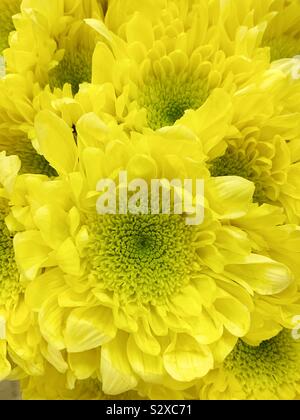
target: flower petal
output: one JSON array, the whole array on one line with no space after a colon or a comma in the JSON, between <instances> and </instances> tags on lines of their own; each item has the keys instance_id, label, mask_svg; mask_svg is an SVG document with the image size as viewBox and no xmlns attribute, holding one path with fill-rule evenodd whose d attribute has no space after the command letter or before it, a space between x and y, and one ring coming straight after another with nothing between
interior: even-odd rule
<instances>
[{"instance_id":1,"label":"flower petal","mask_svg":"<svg viewBox=\"0 0 300 420\"><path fill-rule=\"evenodd\" d=\"M255 188L253 183L243 178L235 176L227 176L223 177L212 178L206 181L206 196L212 209L218 214L221 219L235 219L244 216L247 212L250 206Z\"/></svg>"},{"instance_id":2,"label":"flower petal","mask_svg":"<svg viewBox=\"0 0 300 420\"><path fill-rule=\"evenodd\" d=\"M248 283L254 291L263 295L271 295L279 293L286 289L291 283L293 279L292 273L285 265L263 256L252 254L244 259L243 263L234 265L229 265L225 268L231 276L234 275L239 280Z\"/></svg>"},{"instance_id":3,"label":"flower petal","mask_svg":"<svg viewBox=\"0 0 300 420\"><path fill-rule=\"evenodd\" d=\"M68 317L64 336L67 349L70 352L81 352L95 348L108 342L113 339L116 333L116 329L112 322L112 315L110 310L100 306L89 308L77 308L72 311Z\"/></svg>"},{"instance_id":4,"label":"flower petal","mask_svg":"<svg viewBox=\"0 0 300 420\"><path fill-rule=\"evenodd\" d=\"M207 346L198 344L196 340L189 336L184 334L177 334L166 350L163 357L164 366L168 373L175 379L182 382L187 381L187 382L205 376L209 370L213 368L213 358L211 352Z\"/></svg>"},{"instance_id":5,"label":"flower petal","mask_svg":"<svg viewBox=\"0 0 300 420\"><path fill-rule=\"evenodd\" d=\"M79 380L83 380L93 376L94 372L99 368L99 353L97 349L93 349L85 352L75 353L71 353L68 355L68 359L70 366L73 371L75 375Z\"/></svg>"},{"instance_id":6,"label":"flower petal","mask_svg":"<svg viewBox=\"0 0 300 420\"><path fill-rule=\"evenodd\" d=\"M133 371L129 363L125 349L128 337L126 333L119 333L114 340L102 346L101 357L101 371L103 392L110 395L117 395L132 389L137 385L137 380Z\"/></svg>"},{"instance_id":7,"label":"flower petal","mask_svg":"<svg viewBox=\"0 0 300 420\"><path fill-rule=\"evenodd\" d=\"M35 119L35 127L37 138L41 152L56 171L60 174L66 174L74 171L77 163L77 150L75 141L71 130L67 124L60 118L50 111L45 110L40 112Z\"/></svg>"}]
</instances>

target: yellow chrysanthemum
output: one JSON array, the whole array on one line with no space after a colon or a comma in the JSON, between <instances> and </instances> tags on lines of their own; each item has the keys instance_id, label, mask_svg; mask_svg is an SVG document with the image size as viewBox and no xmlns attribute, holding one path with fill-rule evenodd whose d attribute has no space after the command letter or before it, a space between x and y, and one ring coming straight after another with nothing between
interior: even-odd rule
<instances>
[{"instance_id":1,"label":"yellow chrysanthemum","mask_svg":"<svg viewBox=\"0 0 300 420\"><path fill-rule=\"evenodd\" d=\"M245 58L243 50L228 58L218 47L219 39L217 20L219 7L219 1L204 2L196 0L191 3L168 1L155 2L148 0L142 4L115 0L99 7L93 0L83 3L58 0L54 3L28 0L22 2L22 13L15 18L16 31L11 40L11 47L5 52L9 71L23 74L11 74L1 81L0 126L0 143L4 151L21 155L24 172L54 174L52 168L40 157L26 140L36 114L41 109L51 109L55 112L63 100L64 105L75 110L69 123L73 125L83 112L95 111L106 119L106 113L116 116L119 122L126 120L129 124L139 128L149 125L153 128L172 123L183 114L186 109L200 106L213 88L220 85L231 91L235 84L243 84L257 68L260 59L252 62ZM116 73L112 81L110 77L114 72L110 67L111 52L104 44L99 44L94 59L94 83L109 81L113 82L113 87L109 84L85 87L77 104L72 103L72 93L66 84L63 90L57 89L52 93L50 87L42 88L47 84L61 88L65 82L71 83L73 92L77 91L79 82L88 81L90 77L80 77L92 68L80 59L77 64L73 62L82 49L80 45L85 44L84 52L93 50L99 35L82 20L88 17L87 22L108 39L116 57ZM140 36L139 26L145 21L149 27L149 36L153 42L152 46ZM123 41L110 35L100 20L90 19L105 16L106 25L127 41L128 45L124 46ZM173 34L169 21L175 15L179 22ZM139 72L143 76L138 83L141 89L137 99L135 86ZM205 28L205 33L194 33L189 26ZM177 81L173 83L169 76L172 72ZM154 77L153 81L148 81L148 73ZM128 57L131 64L127 69ZM166 84L160 84L163 78ZM124 58L124 47L127 52ZM165 78L164 71L169 74ZM28 74L29 70L34 76Z\"/></svg>"},{"instance_id":2,"label":"yellow chrysanthemum","mask_svg":"<svg viewBox=\"0 0 300 420\"><path fill-rule=\"evenodd\" d=\"M299 0L225 0L222 4L221 18L222 36L221 40L222 46L227 53L237 53L242 47L249 57L258 57L263 53L263 49L268 48L271 62L279 59L293 57L300 54L299 44L300 36L299 26L300 22L300 4Z\"/></svg>"},{"instance_id":3,"label":"yellow chrysanthemum","mask_svg":"<svg viewBox=\"0 0 300 420\"><path fill-rule=\"evenodd\" d=\"M0 3L0 56L4 49L8 47L8 41L10 32L14 30L14 27L12 17L20 11L21 0L1 0Z\"/></svg>"},{"instance_id":4,"label":"yellow chrysanthemum","mask_svg":"<svg viewBox=\"0 0 300 420\"><path fill-rule=\"evenodd\" d=\"M28 137L33 126L36 113L41 109L55 109L55 101L59 101L62 95L66 101L71 101L72 96L78 89L79 83L90 81L92 56L97 38L96 33L84 22L84 18L100 18L103 14L101 5L96 0L80 1L57 0L53 1L23 0L21 7L21 12L13 18L17 30L10 36L10 47L4 53L7 66L6 76L3 68L0 84L1 93L0 104L0 151L4 150L9 155L15 154L20 157L22 164L22 173L40 173L52 176L57 174L42 156L36 151Z\"/></svg>"},{"instance_id":5,"label":"yellow chrysanthemum","mask_svg":"<svg viewBox=\"0 0 300 420\"><path fill-rule=\"evenodd\" d=\"M243 49L247 56L254 56L259 53L259 49L268 23L275 14L271 10L275 0L267 0L263 1L259 0L224 0L221 4L221 18L220 22L222 35L221 40L222 47L226 52L228 54L234 54Z\"/></svg>"},{"instance_id":6,"label":"yellow chrysanthemum","mask_svg":"<svg viewBox=\"0 0 300 420\"><path fill-rule=\"evenodd\" d=\"M120 122L139 131L147 127L154 129L172 125L183 116L186 110L200 108L216 88L223 87L230 92L235 91L236 85L242 86L252 74L258 73L267 61L259 59L252 61L241 52L228 57L220 47L220 34L218 25L219 9L219 1L194 0L190 2L174 1L160 1L150 9L153 2L148 1L138 6L135 13L129 2L113 1L109 6L105 21L108 27L116 31L117 35L105 32L106 42L97 43L93 59L92 85L85 87L82 92L86 103L97 97L97 108L99 113L112 115ZM89 19L88 22L98 33L103 34L103 25L95 19ZM118 17L122 15L122 23Z\"/></svg>"},{"instance_id":7,"label":"yellow chrysanthemum","mask_svg":"<svg viewBox=\"0 0 300 420\"><path fill-rule=\"evenodd\" d=\"M272 6L271 10L275 12L273 17L267 27L263 40L263 45L270 48L271 61L273 61L284 58L291 58L300 54L300 4L299 0L276 0Z\"/></svg>"},{"instance_id":8,"label":"yellow chrysanthemum","mask_svg":"<svg viewBox=\"0 0 300 420\"><path fill-rule=\"evenodd\" d=\"M293 337L291 330L285 329L273 338L263 342L258 346L251 346L240 340L232 352L225 360L224 364L218 369L208 374L204 381L200 391L200 398L205 399L241 399L276 400L280 399L287 400L298 398L300 390L300 342Z\"/></svg>"},{"instance_id":9,"label":"yellow chrysanthemum","mask_svg":"<svg viewBox=\"0 0 300 420\"><path fill-rule=\"evenodd\" d=\"M31 281L26 290L26 301L37 314L42 336L57 353L48 356L48 360L63 373L66 369L61 358L70 365L75 373L85 371L93 372L100 367L100 378L105 394L116 395L135 388L146 390L146 395L155 392L148 387L154 385L173 391L189 389L194 383L228 355L239 337L245 336L249 330L255 299L279 294L294 284L294 276L286 265L267 256L267 249L258 251L257 245L238 224L248 213L252 207L253 184L243 178L233 177L208 178L201 144L193 133L184 128L172 127L144 135L133 133L129 136L116 125L107 126L94 114L86 114L76 125L78 148L75 143L72 130L64 121L48 111L43 111L36 118L36 139L43 154L61 176L52 180L36 175L23 175L18 177L10 198L13 206L9 221L10 227L19 230L14 242L17 262L23 276ZM103 178L115 179L122 169L127 171L129 178L206 179L205 222L198 226L187 226L183 215L99 215L96 211L96 183ZM216 138L215 130L208 130L209 120L204 127L208 138Z\"/></svg>"},{"instance_id":10,"label":"yellow chrysanthemum","mask_svg":"<svg viewBox=\"0 0 300 420\"><path fill-rule=\"evenodd\" d=\"M6 218L9 212L8 202L4 190L1 190L0 207L0 319L0 380L7 377L16 378L24 372L28 374L41 374L43 371L43 357L37 353L36 345L40 340L40 335L34 324L34 316L24 301L24 296L25 284L20 276L16 262L13 244L13 233L10 232L6 224ZM2 169L1 181L8 192L13 187L14 179L20 167L20 163L18 159L14 157L6 157L4 153L0 153L0 158Z\"/></svg>"},{"instance_id":11,"label":"yellow chrysanthemum","mask_svg":"<svg viewBox=\"0 0 300 420\"><path fill-rule=\"evenodd\" d=\"M127 400L143 399L144 397L133 391L118 395L114 397L105 394L103 393L101 383L97 377L79 380L75 379L72 379L72 374L68 375L59 372L49 364L46 364L45 373L43 376L34 376L28 377L21 381L21 389L22 399L27 400L108 400L112 399Z\"/></svg>"},{"instance_id":12,"label":"yellow chrysanthemum","mask_svg":"<svg viewBox=\"0 0 300 420\"><path fill-rule=\"evenodd\" d=\"M32 103L35 92L40 92L39 87L33 83L30 77L26 78L20 75L8 75L0 80L1 95L0 100L0 152L4 151L9 155L18 155L22 163L21 172L26 173L39 173L53 176L56 174L54 169L50 166L43 156L37 153L28 137L28 133L32 130L36 110ZM38 103L36 108L39 109Z\"/></svg>"},{"instance_id":13,"label":"yellow chrysanthemum","mask_svg":"<svg viewBox=\"0 0 300 420\"><path fill-rule=\"evenodd\" d=\"M43 1L31 0L23 0L20 14L14 17L14 22L16 29L10 40L10 48L4 52L8 72L25 74L29 71L34 73L35 79L43 87L49 83L51 87L62 88L65 83L71 84L74 94L78 90L79 84L83 82L89 82L91 78L91 71L92 57L97 37L84 21L85 18L99 18L103 17L101 5L95 0L89 0L84 2L77 0L71 2L67 0L47 0Z\"/></svg>"},{"instance_id":14,"label":"yellow chrysanthemum","mask_svg":"<svg viewBox=\"0 0 300 420\"><path fill-rule=\"evenodd\" d=\"M300 268L298 263L300 247L300 232L299 227L292 225L283 225L285 218L284 214L280 208L267 205L255 206L248 212L247 217L242 217L234 224L248 234L252 242L254 249L268 257L287 265L298 280L300 277ZM248 344L257 345L263 340L271 338L280 332L282 327L291 328L294 326L294 316L300 313L299 298L299 285L295 282L288 288L282 292L273 296L254 296L255 308L251 315L251 326L248 332L244 338Z\"/></svg>"},{"instance_id":15,"label":"yellow chrysanthemum","mask_svg":"<svg viewBox=\"0 0 300 420\"><path fill-rule=\"evenodd\" d=\"M257 78L246 88L236 92L232 99L232 111L231 130L219 143L210 144L205 137L201 136L201 123L204 119L204 110L190 111L181 119L180 123L193 130L202 140L205 151L208 155L210 172L212 176L223 176L232 175L241 176L255 183L254 201L260 204L267 203L283 207L291 223L299 224L300 206L299 183L300 169L299 138L300 134L299 115L299 99L300 87L299 80L292 78L290 73L286 69L287 65L283 63L266 72L262 78ZM207 116L216 112L211 105L207 104L205 112Z\"/></svg>"}]
</instances>

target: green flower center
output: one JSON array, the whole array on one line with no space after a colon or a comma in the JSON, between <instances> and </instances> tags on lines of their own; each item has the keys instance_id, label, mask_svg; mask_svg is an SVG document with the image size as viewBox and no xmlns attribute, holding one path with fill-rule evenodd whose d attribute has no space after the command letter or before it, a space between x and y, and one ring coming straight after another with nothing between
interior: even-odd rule
<instances>
[{"instance_id":1,"label":"green flower center","mask_svg":"<svg viewBox=\"0 0 300 420\"><path fill-rule=\"evenodd\" d=\"M239 176L248 179L252 177L253 175L250 165L246 158L230 152L226 152L223 156L217 158L211 162L210 172L213 177L224 176Z\"/></svg>"},{"instance_id":2,"label":"green flower center","mask_svg":"<svg viewBox=\"0 0 300 420\"><path fill-rule=\"evenodd\" d=\"M0 55L4 49L8 47L8 39L10 32L14 30L14 25L12 20L12 16L16 14L20 11L20 6L21 0L2 0L0 3Z\"/></svg>"},{"instance_id":3,"label":"green flower center","mask_svg":"<svg viewBox=\"0 0 300 420\"><path fill-rule=\"evenodd\" d=\"M42 174L51 177L57 176L57 172L50 165L44 157L36 152L31 143L28 139L20 139L14 142L15 143L9 146L8 154L12 155L17 155L20 159L22 164L20 173ZM6 146L2 144L2 150L7 150Z\"/></svg>"},{"instance_id":4,"label":"green flower center","mask_svg":"<svg viewBox=\"0 0 300 420\"><path fill-rule=\"evenodd\" d=\"M126 300L136 300L142 303L156 303L164 301L170 296L176 293L182 286L188 282L191 271L191 264L196 258L196 252L192 242L195 234L192 227L186 225L184 217L177 215L107 215L98 217L89 223L90 237L89 260L93 275L109 290L117 292Z\"/></svg>"},{"instance_id":5,"label":"green flower center","mask_svg":"<svg viewBox=\"0 0 300 420\"><path fill-rule=\"evenodd\" d=\"M257 174L254 170L251 163L246 157L234 152L227 151L224 155L215 159L211 162L210 169L211 176L215 177L228 176L237 176L242 177L250 181L254 182L255 186L255 192L253 197L253 201L261 204L267 201L264 191L263 185L259 181Z\"/></svg>"},{"instance_id":6,"label":"green flower center","mask_svg":"<svg viewBox=\"0 0 300 420\"><path fill-rule=\"evenodd\" d=\"M81 48L69 50L66 50L63 58L57 66L49 72L49 84L52 89L57 88L62 88L67 83L71 84L72 88L72 92L74 95L78 92L80 84L86 82L91 82L92 72L92 51L87 48L86 50L81 47Z\"/></svg>"},{"instance_id":7,"label":"green flower center","mask_svg":"<svg viewBox=\"0 0 300 420\"><path fill-rule=\"evenodd\" d=\"M15 301L19 294L23 289L19 281L19 276L17 267L15 261L15 256L13 246L13 241L12 236L9 231L5 223L6 210L3 204L4 203L0 203L0 305L4 305L9 303Z\"/></svg>"},{"instance_id":8,"label":"green flower center","mask_svg":"<svg viewBox=\"0 0 300 420\"><path fill-rule=\"evenodd\" d=\"M291 58L295 56L300 54L300 44L299 39L287 35L283 35L276 38L264 41L264 45L270 47L271 51L271 61L273 61L285 58Z\"/></svg>"},{"instance_id":9,"label":"green flower center","mask_svg":"<svg viewBox=\"0 0 300 420\"><path fill-rule=\"evenodd\" d=\"M139 105L147 109L147 118L150 128L155 130L163 127L172 125L183 116L185 111L189 109L197 109L204 103L208 96L208 88L206 80L194 80L190 79L184 80L173 77L169 79L152 79L143 88L139 101Z\"/></svg>"},{"instance_id":10,"label":"green flower center","mask_svg":"<svg viewBox=\"0 0 300 420\"><path fill-rule=\"evenodd\" d=\"M235 348L226 359L224 363L225 370L232 372L235 376L242 384L245 391L249 394L263 390L271 391L275 393L282 386L286 384L291 385L300 380L300 342L293 339L291 331L284 330L273 338L263 342L257 347L248 345L241 340L239 340Z\"/></svg>"}]
</instances>

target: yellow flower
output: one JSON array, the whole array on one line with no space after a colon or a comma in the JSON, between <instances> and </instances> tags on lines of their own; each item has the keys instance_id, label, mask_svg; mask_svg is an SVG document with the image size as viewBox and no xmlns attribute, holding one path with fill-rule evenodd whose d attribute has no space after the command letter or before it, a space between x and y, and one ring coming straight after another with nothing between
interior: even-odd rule
<instances>
[{"instance_id":1,"label":"yellow flower","mask_svg":"<svg viewBox=\"0 0 300 420\"><path fill-rule=\"evenodd\" d=\"M149 395L156 395L153 386L180 392L191 388L195 382L225 358L234 346L238 337L245 337L251 326L251 314L254 309L255 298L280 294L294 283L294 276L286 265L267 256L267 250L258 250L257 245L244 230L237 226L239 219L245 218L252 207L253 184L243 178L233 177L208 178L202 146L193 133L182 127L171 127L144 135L133 133L129 136L116 125L108 126L94 114L86 114L76 125L78 148L75 144L72 130L64 121L49 111L42 111L35 120L36 139L45 157L61 176L52 180L36 175L20 175L10 196L13 207L8 220L12 229L20 230L14 241L17 262L23 276L31 281L25 291L26 302L37 315L42 336L56 352L55 356L48 353L48 360L59 370L65 371L65 365L58 365L58 353L69 364L78 379L100 368L100 378L105 394L115 395L137 388ZM198 226L186 225L184 215L101 215L96 213L97 183L102 178L117 179L121 170L127 170L128 179L142 178L148 181L155 178L178 179L206 179L205 220ZM208 120L203 128L207 133L207 138L216 138L216 132L207 128L215 121ZM220 126L226 126L228 115L223 108L223 121Z\"/></svg>"},{"instance_id":2,"label":"yellow flower","mask_svg":"<svg viewBox=\"0 0 300 420\"><path fill-rule=\"evenodd\" d=\"M300 31L299 27L300 23L300 4L299 0L277 0L270 9L275 12L272 20L270 21L263 38L263 45L270 48L271 62L279 59L293 57L300 54L300 48L299 44L300 40Z\"/></svg>"},{"instance_id":3,"label":"yellow flower","mask_svg":"<svg viewBox=\"0 0 300 420\"><path fill-rule=\"evenodd\" d=\"M31 142L28 138L28 134L32 128L36 111L33 105L34 92L40 92L39 87L33 83L30 77L26 78L20 75L8 75L0 80L1 97L0 98L0 152L4 151L9 155L18 155L22 162L21 173L41 173L53 176L57 173L48 163L34 148ZM39 106L37 103L37 110Z\"/></svg>"},{"instance_id":4,"label":"yellow flower","mask_svg":"<svg viewBox=\"0 0 300 420\"><path fill-rule=\"evenodd\" d=\"M9 34L14 30L14 27L12 17L20 11L20 6L21 0L1 0L0 3L0 56L3 51L8 45Z\"/></svg>"},{"instance_id":5,"label":"yellow flower","mask_svg":"<svg viewBox=\"0 0 300 420\"><path fill-rule=\"evenodd\" d=\"M200 398L205 399L231 399L286 400L291 400L299 397L300 387L300 342L293 337L291 330L285 329L273 338L263 342L258 346L251 346L240 340L232 352L225 360L224 364L218 369L208 374L201 386L200 394Z\"/></svg>"},{"instance_id":6,"label":"yellow flower","mask_svg":"<svg viewBox=\"0 0 300 420\"><path fill-rule=\"evenodd\" d=\"M256 252L261 253L268 257L287 265L294 274L297 280L300 278L299 256L300 244L300 231L298 226L294 225L284 225L285 217L281 208L264 204L258 207L254 205L245 217L240 218L233 224L246 232L251 240ZM255 308L251 315L251 326L248 332L244 338L248 344L257 345L263 340L271 338L281 331L282 327L291 328L294 326L294 316L300 313L298 283L296 281L281 293L271 296L258 296L254 297L255 303Z\"/></svg>"},{"instance_id":7,"label":"yellow flower","mask_svg":"<svg viewBox=\"0 0 300 420\"><path fill-rule=\"evenodd\" d=\"M9 377L13 379L23 374L22 370L28 374L39 374L43 372L43 359L41 355L37 353L36 346L40 339L40 335L38 330L34 324L34 316L24 301L24 293L26 281L24 282L18 271L13 244L13 234L9 230L6 223L6 218L9 212L8 202L7 202L5 190L2 188L0 200L0 230L1 234L0 243L0 347L0 380ZM4 153L0 153L0 158L3 169L1 180L7 191L12 190L15 178L20 167L20 161L15 157L6 157Z\"/></svg>"},{"instance_id":8,"label":"yellow flower","mask_svg":"<svg viewBox=\"0 0 300 420\"><path fill-rule=\"evenodd\" d=\"M6 151L8 155L18 155L22 162L22 173L42 173L53 177L56 173L28 138L32 130L36 113L41 109L50 109L55 110L55 103L63 96L65 101L70 104L73 95L78 89L79 83L90 80L92 55L98 35L84 22L84 18L89 17L100 18L103 14L101 5L95 0L89 0L84 2L77 0L71 2L62 0L49 1L23 0L21 7L21 12L13 18L17 30L11 35L10 48L6 49L4 53L7 66L6 76L1 74L0 87L1 91L0 106L0 151Z\"/></svg>"},{"instance_id":9,"label":"yellow flower","mask_svg":"<svg viewBox=\"0 0 300 420\"><path fill-rule=\"evenodd\" d=\"M104 114L111 114L121 123L140 131L147 127L154 129L172 125L182 117L187 109L199 109L215 89L221 87L232 93L237 86L242 86L253 75L260 71L267 61L259 59L252 61L244 55L242 50L236 55L227 56L219 47L220 35L218 21L219 17L219 1L196 0L191 2L171 1L154 2L148 1L138 6L136 11L132 10L136 3L115 1L110 4L105 20L108 27L116 31L117 35L105 32L106 41L97 43L93 59L92 85L86 85L81 92L86 102L93 102L97 97L97 108ZM103 36L103 26L96 19L88 19L90 25Z\"/></svg>"},{"instance_id":10,"label":"yellow flower","mask_svg":"<svg viewBox=\"0 0 300 420\"><path fill-rule=\"evenodd\" d=\"M237 53L241 48L246 52L247 56L257 59L263 54L263 49L268 48L271 62L284 58L293 57L300 54L299 44L300 34L299 26L300 22L300 5L299 0L267 0L263 1L257 0L225 0L222 4L222 36L221 40L222 46L227 53Z\"/></svg>"},{"instance_id":11,"label":"yellow flower","mask_svg":"<svg viewBox=\"0 0 300 420\"><path fill-rule=\"evenodd\" d=\"M89 0L84 2L77 0L70 2L66 0L47 0L43 1L29 0L23 0L21 7L21 13L14 18L16 30L11 37L10 46L4 53L8 72L25 74L29 71L34 73L35 80L43 87L49 83L52 88L62 88L66 82L71 84L73 93L77 91L80 83L91 81L91 70L92 56L97 37L84 21L85 18L99 18L103 16L102 9L96 0Z\"/></svg>"},{"instance_id":12,"label":"yellow flower","mask_svg":"<svg viewBox=\"0 0 300 420\"><path fill-rule=\"evenodd\" d=\"M285 62L280 65L275 66L261 77L256 78L245 88L236 92L232 99L232 111L231 130L217 142L210 144L202 134L201 121L205 121L209 114L216 112L213 107L208 105L197 111L190 111L178 122L193 130L202 140L204 149L209 158L209 167L212 176L241 176L255 183L254 201L260 204L267 203L283 207L290 223L299 223L300 209L299 181L300 169L299 138L300 134L299 117L299 104L300 85L299 80L291 78L292 63L288 66ZM290 72L286 70L290 67Z\"/></svg>"}]
</instances>

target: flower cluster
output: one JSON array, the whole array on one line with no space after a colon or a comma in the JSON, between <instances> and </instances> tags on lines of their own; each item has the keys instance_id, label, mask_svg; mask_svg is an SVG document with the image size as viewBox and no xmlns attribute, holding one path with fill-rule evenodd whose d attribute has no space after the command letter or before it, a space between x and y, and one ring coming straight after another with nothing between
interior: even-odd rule
<instances>
[{"instance_id":1,"label":"flower cluster","mask_svg":"<svg viewBox=\"0 0 300 420\"><path fill-rule=\"evenodd\" d=\"M300 307L300 0L75 0L0 0L0 380L20 380L23 399L300 399L300 343L298 335ZM129 180L142 179L150 187L152 180L204 182L203 221L197 225L186 224L186 213L175 212L99 214L99 180L116 181L125 171ZM200 197L198 191L190 193L192 204Z\"/></svg>"}]
</instances>

